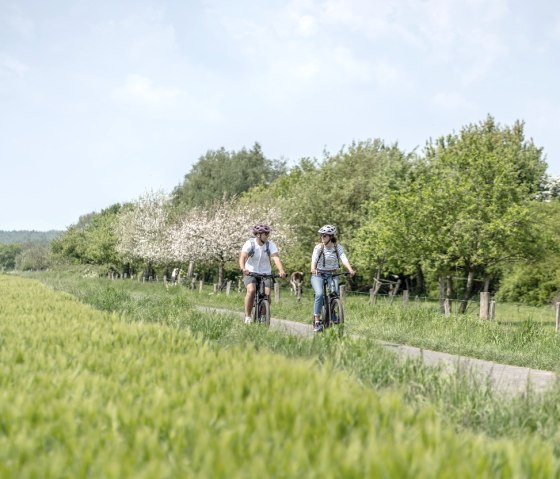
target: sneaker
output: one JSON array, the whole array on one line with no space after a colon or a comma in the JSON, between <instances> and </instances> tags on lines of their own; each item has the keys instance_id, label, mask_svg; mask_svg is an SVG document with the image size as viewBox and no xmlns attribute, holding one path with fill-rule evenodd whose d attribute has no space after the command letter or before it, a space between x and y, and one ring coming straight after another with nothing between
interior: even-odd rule
<instances>
[{"instance_id":1,"label":"sneaker","mask_svg":"<svg viewBox=\"0 0 560 479\"><path fill-rule=\"evenodd\" d=\"M244 321L246 325L247 324L251 324L253 320L252 321L252 317L248 316L246 316Z\"/></svg>"},{"instance_id":2,"label":"sneaker","mask_svg":"<svg viewBox=\"0 0 560 479\"><path fill-rule=\"evenodd\" d=\"M314 324L314 332L322 332L323 330L323 326L321 322L320 321L316 321Z\"/></svg>"}]
</instances>

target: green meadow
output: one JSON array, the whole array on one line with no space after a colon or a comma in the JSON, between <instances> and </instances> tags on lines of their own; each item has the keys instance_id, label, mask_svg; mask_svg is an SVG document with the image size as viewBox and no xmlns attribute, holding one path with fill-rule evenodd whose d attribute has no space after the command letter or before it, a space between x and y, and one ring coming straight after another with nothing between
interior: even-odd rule
<instances>
[{"instance_id":1,"label":"green meadow","mask_svg":"<svg viewBox=\"0 0 560 479\"><path fill-rule=\"evenodd\" d=\"M347 329L361 334L362 340L326 334L312 339L286 336L280 332L242 324L236 314L211 315L200 312L195 305L205 303L241 311L241 297L196 292L154 284L87 278L60 272L30 275L43 281L0 274L0 478L164 477L560 477L558 457L560 450L558 389L539 395L530 391L519 397L502 397L466 370L450 375L412 360L401 361L374 342L395 333L407 320L418 323L405 336L420 341L449 336L449 324L436 325L434 313L398 313L394 305L369 307L347 300ZM310 304L298 307L287 300L273 307L273 317L282 314L305 322ZM484 350L485 327L508 328L472 321L479 350ZM520 357L527 356L541 339L539 331L525 344L515 343Z\"/></svg>"}]
</instances>

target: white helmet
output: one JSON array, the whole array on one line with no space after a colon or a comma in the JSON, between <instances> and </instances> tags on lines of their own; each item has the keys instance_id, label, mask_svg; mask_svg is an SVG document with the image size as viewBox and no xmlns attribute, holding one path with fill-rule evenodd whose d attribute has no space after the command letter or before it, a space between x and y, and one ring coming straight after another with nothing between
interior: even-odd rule
<instances>
[{"instance_id":1,"label":"white helmet","mask_svg":"<svg viewBox=\"0 0 560 479\"><path fill-rule=\"evenodd\" d=\"M336 237L337 234L337 230L335 226L331 225L323 225L318 231L319 234L327 234Z\"/></svg>"}]
</instances>

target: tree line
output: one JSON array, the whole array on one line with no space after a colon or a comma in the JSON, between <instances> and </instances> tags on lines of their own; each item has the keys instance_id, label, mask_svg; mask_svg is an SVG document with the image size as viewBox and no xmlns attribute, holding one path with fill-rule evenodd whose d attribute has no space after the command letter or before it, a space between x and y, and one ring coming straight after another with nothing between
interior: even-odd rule
<instances>
[{"instance_id":1,"label":"tree line","mask_svg":"<svg viewBox=\"0 0 560 479\"><path fill-rule=\"evenodd\" d=\"M259 144L237 152L207 151L171 193L147 192L134 201L86 215L51 243L54 256L67 261L110 267L118 271L154 267L164 269L171 265L194 263L196 271L214 274L218 281L237 275L237 255L253 221L271 222L287 269L307 271L318 228L327 222L338 226L340 237L359 273L351 287L355 289L381 288L397 284L417 294L462 299L463 309L476 291L489 291L504 300L541 304L551 300L560 288L560 219L559 182L546 174L547 165L542 149L525 137L523 121L504 127L489 116L479 123L463 126L460 131L427 142L423 152L405 152L396 144L388 144L380 139L352 142L333 154L325 152L322 159L302 158L290 168L282 161L266 159Z\"/></svg>"}]
</instances>

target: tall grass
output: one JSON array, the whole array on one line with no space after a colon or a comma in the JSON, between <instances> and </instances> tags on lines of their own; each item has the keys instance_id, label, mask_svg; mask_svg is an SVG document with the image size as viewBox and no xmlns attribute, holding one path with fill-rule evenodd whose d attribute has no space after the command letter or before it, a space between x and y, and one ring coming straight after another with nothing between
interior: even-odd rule
<instances>
[{"instance_id":1,"label":"tall grass","mask_svg":"<svg viewBox=\"0 0 560 479\"><path fill-rule=\"evenodd\" d=\"M502 320L494 321L481 320L472 312L466 315L453 314L449 317L440 314L438 304L412 301L405 307L401 303L382 300L371 306L365 296L349 295L344 300L346 316L346 330L351 334L358 334L366 338L390 341L508 364L560 372L558 353L560 349L560 336L554 332L554 311L549 308L518 309L516 305L500 305ZM308 290L299 304L287 291L283 291L280 304L272 303L272 315L276 318L311 323L312 295ZM183 296L193 303L225 308L242 312L244 293L233 292L229 297L222 293L215 295L208 286L201 293L184 288L177 288ZM129 282L123 288L132 288L141 295L163 290L161 284L155 283L147 284ZM546 314L550 317L550 321L543 321ZM175 289L169 294L178 294Z\"/></svg>"},{"instance_id":2,"label":"tall grass","mask_svg":"<svg viewBox=\"0 0 560 479\"><path fill-rule=\"evenodd\" d=\"M187 329L208 341L210 346L221 350L240 347L272 352L291 358L301 358L312 361L315 369L326 363L352 377L357 382L371 389L382 390L389 389L398 391L414 409L430 404L442 420L458 431L467 430L482 432L494 437L536 435L550 441L556 451L560 452L558 392L556 388L541 396L528 390L525 395L507 398L495 393L488 382L476 379L470 371L459 370L454 374L444 374L440 369L424 367L419 360L399 361L393 354L381 348L377 342L366 334L362 340L351 340L348 336L341 340L331 335L323 335L313 340L290 336L271 330L241 326L236 315L215 315L203 314L194 309L194 301L202 297L218 301L222 299L239 302L239 298L216 296L206 292L202 295L190 293L181 288L164 289L161 285L77 278L73 276L47 274L40 277L53 287L70 292L96 307L123 313L126 321L152 322L167 325L179 330ZM445 323L435 321L425 330L447 327ZM348 324L357 321L351 315Z\"/></svg>"}]
</instances>

